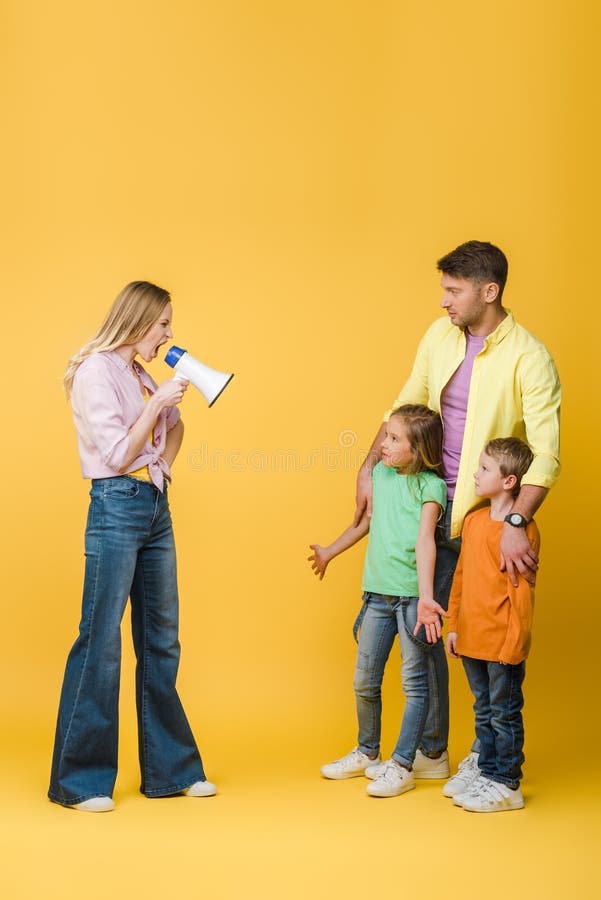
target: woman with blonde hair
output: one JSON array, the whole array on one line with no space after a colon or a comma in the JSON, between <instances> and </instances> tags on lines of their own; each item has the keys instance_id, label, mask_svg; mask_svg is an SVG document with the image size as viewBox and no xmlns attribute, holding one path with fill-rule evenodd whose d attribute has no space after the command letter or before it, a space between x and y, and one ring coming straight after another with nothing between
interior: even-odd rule
<instances>
[{"instance_id":1,"label":"woman with blonde hair","mask_svg":"<svg viewBox=\"0 0 601 900\"><path fill-rule=\"evenodd\" d=\"M55 802L78 810L101 812L114 809L112 795L117 774L118 702L121 657L120 624L129 595L131 602L132 635L136 656L136 694L142 793L151 798L183 793L193 797L215 795L217 788L206 780L201 758L175 686L180 652L178 637L178 597L175 550L167 493L171 466L182 444L183 427L178 408L188 384L171 378L158 386L135 358L150 362L172 335L170 293L145 281L128 284L119 294L97 334L70 361L63 381L72 404L83 477L91 479L90 504L85 535L86 564L79 635L68 657L58 714L49 796Z\"/></svg>"}]
</instances>

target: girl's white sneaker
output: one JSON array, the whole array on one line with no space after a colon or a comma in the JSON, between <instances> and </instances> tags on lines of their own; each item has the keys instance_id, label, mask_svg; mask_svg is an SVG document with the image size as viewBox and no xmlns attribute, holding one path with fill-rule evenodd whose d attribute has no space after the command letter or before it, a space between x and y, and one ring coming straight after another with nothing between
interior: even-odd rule
<instances>
[{"instance_id":1,"label":"girl's white sneaker","mask_svg":"<svg viewBox=\"0 0 601 900\"><path fill-rule=\"evenodd\" d=\"M367 768L380 762L380 757L371 759L356 747L349 753L343 757L321 767L321 773L323 777L335 780L344 779L363 775Z\"/></svg>"},{"instance_id":2,"label":"girl's white sneaker","mask_svg":"<svg viewBox=\"0 0 601 900\"><path fill-rule=\"evenodd\" d=\"M379 797L394 797L415 788L415 780L412 772L390 760L384 766L377 778L367 785L366 791L370 796Z\"/></svg>"}]
</instances>

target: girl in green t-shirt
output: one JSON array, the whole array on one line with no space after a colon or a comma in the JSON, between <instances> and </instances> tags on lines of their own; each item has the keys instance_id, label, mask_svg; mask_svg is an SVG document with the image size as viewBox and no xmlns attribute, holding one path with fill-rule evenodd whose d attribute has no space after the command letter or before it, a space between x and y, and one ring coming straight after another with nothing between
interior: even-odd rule
<instances>
[{"instance_id":1,"label":"girl in green t-shirt","mask_svg":"<svg viewBox=\"0 0 601 900\"><path fill-rule=\"evenodd\" d=\"M446 486L440 475L442 460L442 424L439 414L422 405L404 405L393 412L387 425L379 462L373 470L373 511L371 519L365 513L357 526L351 524L330 546L310 545L313 553L309 558L316 575L322 579L331 560L369 533L363 580L364 602L354 630L358 636L358 652L354 683L359 727L358 746L344 757L322 767L321 772L326 778L339 779L365 775L373 781L366 787L368 795L380 797L397 796L415 787L414 762L422 763L419 747L428 711L430 649L441 637L441 616L448 615L433 598L433 582L436 553L435 532L437 523L446 506ZM405 707L399 739L390 759L380 762L381 688L385 665L398 632L403 662L402 673ZM429 774L422 777L432 777L431 766L426 765Z\"/></svg>"}]
</instances>

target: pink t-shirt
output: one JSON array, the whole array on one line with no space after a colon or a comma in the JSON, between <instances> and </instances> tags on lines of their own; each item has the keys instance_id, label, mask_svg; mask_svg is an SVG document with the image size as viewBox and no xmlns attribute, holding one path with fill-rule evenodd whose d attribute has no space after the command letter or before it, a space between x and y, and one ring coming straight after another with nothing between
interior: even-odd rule
<instances>
[{"instance_id":1,"label":"pink t-shirt","mask_svg":"<svg viewBox=\"0 0 601 900\"><path fill-rule=\"evenodd\" d=\"M144 410L145 404L138 379L126 362L114 351L94 353L76 369L71 398L83 478L102 478L125 474L120 471L129 449L129 431ZM147 466L152 481L159 490L163 491L164 479L171 477L169 466L162 456L165 446L167 433L181 418L176 406L161 410L154 428L138 456L129 464L128 471L132 472ZM133 366L143 385L151 394L157 390L157 385L140 364L134 361Z\"/></svg>"},{"instance_id":2,"label":"pink t-shirt","mask_svg":"<svg viewBox=\"0 0 601 900\"><path fill-rule=\"evenodd\" d=\"M442 394L441 401L441 415L444 425L443 450L443 477L447 484L448 494L449 499L453 497L458 475L464 433L471 376L475 356L483 349L485 338L471 335L467 329L464 333L466 338L466 352L463 360L447 384Z\"/></svg>"}]
</instances>

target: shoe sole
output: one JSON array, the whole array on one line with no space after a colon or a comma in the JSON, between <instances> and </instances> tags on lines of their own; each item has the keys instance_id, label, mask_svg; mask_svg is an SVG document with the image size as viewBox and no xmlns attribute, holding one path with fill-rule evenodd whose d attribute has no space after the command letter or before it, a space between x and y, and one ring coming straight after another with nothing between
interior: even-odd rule
<instances>
[{"instance_id":1,"label":"shoe sole","mask_svg":"<svg viewBox=\"0 0 601 900\"><path fill-rule=\"evenodd\" d=\"M448 768L444 771L440 772L425 772L421 773L419 772L413 771L414 777L419 780L437 780L448 779L450 776L450 768Z\"/></svg>"},{"instance_id":2,"label":"shoe sole","mask_svg":"<svg viewBox=\"0 0 601 900\"><path fill-rule=\"evenodd\" d=\"M369 790L370 785L366 790L366 792L369 796L377 798L390 798L394 797L399 796L415 788L415 784L408 785L403 785L400 790L394 793L376 793Z\"/></svg>"},{"instance_id":3,"label":"shoe sole","mask_svg":"<svg viewBox=\"0 0 601 900\"><path fill-rule=\"evenodd\" d=\"M327 774L322 771L320 773L322 777L328 780L345 780L350 778L359 777L364 775L364 771L362 770L357 772L340 774Z\"/></svg>"},{"instance_id":4,"label":"shoe sole","mask_svg":"<svg viewBox=\"0 0 601 900\"><path fill-rule=\"evenodd\" d=\"M468 812L481 813L491 813L516 810L524 808L525 804L523 803L517 805L512 805L486 809L484 808L474 808L467 805L461 804L463 809Z\"/></svg>"}]
</instances>

